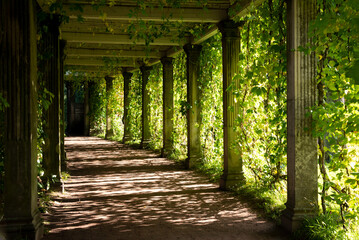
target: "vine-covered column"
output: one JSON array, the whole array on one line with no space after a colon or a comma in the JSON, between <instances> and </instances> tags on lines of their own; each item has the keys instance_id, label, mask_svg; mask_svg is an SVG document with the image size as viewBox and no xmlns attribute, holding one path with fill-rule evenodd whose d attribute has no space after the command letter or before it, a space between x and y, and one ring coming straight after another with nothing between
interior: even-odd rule
<instances>
[{"instance_id":1,"label":"vine-covered column","mask_svg":"<svg viewBox=\"0 0 359 240\"><path fill-rule=\"evenodd\" d=\"M60 20L58 15L48 15L47 20L42 23L47 25L48 31L43 33L43 41L42 50L46 59L43 68L41 69L46 89L53 94L53 99L47 110L45 110L45 115L44 131L46 135L45 140L45 144L43 150L43 156L44 178L52 185L60 185L61 164L60 143L61 143L60 134L60 53L59 30Z\"/></svg>"},{"instance_id":2,"label":"vine-covered column","mask_svg":"<svg viewBox=\"0 0 359 240\"><path fill-rule=\"evenodd\" d=\"M129 123L129 117L128 112L130 100L129 97L129 89L131 81L132 73L124 71L122 74L124 79L124 113L123 117L124 129L123 143L125 143L127 141L131 140L131 135Z\"/></svg>"},{"instance_id":3,"label":"vine-covered column","mask_svg":"<svg viewBox=\"0 0 359 240\"><path fill-rule=\"evenodd\" d=\"M37 63L36 0L13 0L11 1L0 1L0 92L9 105L5 110L4 115L5 124L4 133L4 166L5 170L4 185L4 214L0 224L0 239L41 239L43 231L43 227L37 205Z\"/></svg>"},{"instance_id":4,"label":"vine-covered column","mask_svg":"<svg viewBox=\"0 0 359 240\"><path fill-rule=\"evenodd\" d=\"M67 91L67 114L66 118L67 118L66 130L66 134L69 135L72 133L75 119L74 116L75 118L75 90L73 84L74 83L70 81L66 81L65 83Z\"/></svg>"},{"instance_id":5,"label":"vine-covered column","mask_svg":"<svg viewBox=\"0 0 359 240\"><path fill-rule=\"evenodd\" d=\"M66 41L64 40L60 40L60 136L61 152L60 157L61 155L61 169L64 170L66 169L66 162L65 164L66 157L64 145L65 128L64 99L64 84L65 86L64 79L64 73L65 75L64 68L64 63L66 55L65 56L64 49L66 45Z\"/></svg>"},{"instance_id":6,"label":"vine-covered column","mask_svg":"<svg viewBox=\"0 0 359 240\"><path fill-rule=\"evenodd\" d=\"M150 102L149 91L147 87L148 80L149 78L150 72L152 69L152 67L147 66L143 66L139 69L141 70L142 78L142 130L141 147L146 148L148 145L150 141L150 131L149 127L150 119L150 109L149 104Z\"/></svg>"},{"instance_id":7,"label":"vine-covered column","mask_svg":"<svg viewBox=\"0 0 359 240\"><path fill-rule=\"evenodd\" d=\"M106 83L106 95L107 99L106 104L106 128L105 139L107 139L113 136L112 119L112 107L110 106L111 98L113 90L113 79L115 78L108 76L105 77Z\"/></svg>"},{"instance_id":8,"label":"vine-covered column","mask_svg":"<svg viewBox=\"0 0 359 240\"><path fill-rule=\"evenodd\" d=\"M235 121L240 109L239 101L236 101L236 96L234 91L240 88L240 79L234 79L234 76L239 72L239 68L240 40L239 24L231 20L227 21L224 21L219 24L219 28L222 34L222 53L223 75L223 107L224 129L224 168L220 183L221 189L228 189L242 183L244 180L242 160L242 152L238 145L237 139L238 137L235 128Z\"/></svg>"},{"instance_id":9,"label":"vine-covered column","mask_svg":"<svg viewBox=\"0 0 359 240\"><path fill-rule=\"evenodd\" d=\"M90 134L90 118L89 113L90 109L89 102L89 83L90 82L86 81L84 83L84 136L89 136Z\"/></svg>"},{"instance_id":10,"label":"vine-covered column","mask_svg":"<svg viewBox=\"0 0 359 240\"><path fill-rule=\"evenodd\" d=\"M187 122L188 156L186 160L186 168L191 168L199 162L201 157L200 127L201 114L199 94L199 73L200 69L199 64L199 59L202 47L203 46L198 45L194 45L188 44L184 46L184 50L187 56L187 101L188 105L187 116Z\"/></svg>"},{"instance_id":11,"label":"vine-covered column","mask_svg":"<svg viewBox=\"0 0 359 240\"><path fill-rule=\"evenodd\" d=\"M311 119L307 115L309 108L315 105L316 101L316 63L314 53L308 54L298 51L298 46L304 46L311 41L308 34L309 24L311 20L315 17L316 7L316 0L291 0L287 2L288 6L287 21L287 58L288 56L287 67L288 76L287 85L288 90L287 103L287 128L288 132L287 159L287 164L288 184L286 210L282 218L282 223L284 227L291 231L296 230L304 218L317 213L318 202L317 141L310 133Z\"/></svg>"},{"instance_id":12,"label":"vine-covered column","mask_svg":"<svg viewBox=\"0 0 359 240\"><path fill-rule=\"evenodd\" d=\"M167 57L161 59L163 67L163 143L162 156L164 157L168 155L172 151L173 147L172 135L173 127L173 110L174 106L173 97L173 58Z\"/></svg>"}]
</instances>

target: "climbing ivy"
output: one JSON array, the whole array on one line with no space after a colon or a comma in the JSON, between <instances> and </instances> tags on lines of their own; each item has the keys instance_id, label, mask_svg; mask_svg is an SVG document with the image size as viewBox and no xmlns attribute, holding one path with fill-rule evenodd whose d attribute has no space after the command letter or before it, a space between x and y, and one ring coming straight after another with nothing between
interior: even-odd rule
<instances>
[{"instance_id":1,"label":"climbing ivy","mask_svg":"<svg viewBox=\"0 0 359 240\"><path fill-rule=\"evenodd\" d=\"M142 124L141 120L142 104L142 100L141 96L142 92L142 81L141 72L139 71L135 71L131 79L129 90L129 105L128 114L130 117L129 122L129 126L131 139L135 142L139 143L141 139L141 128Z\"/></svg>"},{"instance_id":2,"label":"climbing ivy","mask_svg":"<svg viewBox=\"0 0 359 240\"><path fill-rule=\"evenodd\" d=\"M149 105L150 109L150 121L149 125L151 137L150 147L154 149L161 149L163 145L163 128L162 130L163 122L163 93L163 88L162 64L156 64L151 71L148 82L147 87L148 92L149 90L150 101Z\"/></svg>"},{"instance_id":3,"label":"climbing ivy","mask_svg":"<svg viewBox=\"0 0 359 240\"><path fill-rule=\"evenodd\" d=\"M343 230L348 231L354 222L358 220L359 206L359 157L358 141L359 133L359 85L355 85L358 81L357 67L359 50L358 46L359 36L359 8L357 1L329 0L318 1L317 8L318 15L311 25L311 32L315 43L302 51L314 50L318 58L317 75L318 105L312 109L311 115L314 120L314 128L313 135L318 137L319 147L319 157L320 179L321 206L324 214L329 212L341 216L337 221L343 226Z\"/></svg>"},{"instance_id":4,"label":"climbing ivy","mask_svg":"<svg viewBox=\"0 0 359 240\"><path fill-rule=\"evenodd\" d=\"M245 21L241 32L242 40L241 42L240 73L234 77L240 79L241 83L238 91L238 97L240 104L239 116L237 120L239 137L238 142L243 153L243 159L246 169L246 173L247 179L253 178L258 185L281 189L281 194L285 195L286 165L286 48L286 34L285 21L286 17L285 4L285 0L280 1L266 1L257 9L252 13L245 17Z\"/></svg>"}]
</instances>

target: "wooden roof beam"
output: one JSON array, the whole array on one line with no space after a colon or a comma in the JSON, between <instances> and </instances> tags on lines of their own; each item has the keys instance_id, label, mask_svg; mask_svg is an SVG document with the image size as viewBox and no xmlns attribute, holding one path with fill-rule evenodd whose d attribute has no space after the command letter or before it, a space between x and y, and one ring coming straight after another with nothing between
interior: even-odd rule
<instances>
[{"instance_id":1,"label":"wooden roof beam","mask_svg":"<svg viewBox=\"0 0 359 240\"><path fill-rule=\"evenodd\" d=\"M263 0L239 0L229 8L228 13L232 19L235 18L239 18L244 16L250 12L253 6L255 8L257 7L265 1Z\"/></svg>"},{"instance_id":2,"label":"wooden roof beam","mask_svg":"<svg viewBox=\"0 0 359 240\"><path fill-rule=\"evenodd\" d=\"M70 18L78 18L79 15L86 19L103 19L121 21L129 21L137 19L134 15L138 13L138 19L147 21L161 21L159 22L168 21L192 22L205 23L203 22L212 23L216 23L220 21L228 18L227 9L214 9L192 8L161 8L157 7L153 8L146 8L144 11L139 9L140 10L136 11L136 7L122 6L101 6L98 10L94 9L91 5L82 5L82 11L78 10L74 10L73 6L64 4L63 8L66 12Z\"/></svg>"},{"instance_id":3,"label":"wooden roof beam","mask_svg":"<svg viewBox=\"0 0 359 240\"><path fill-rule=\"evenodd\" d=\"M91 43L114 44L128 44L145 45L145 40L141 39L138 40L132 39L127 35L120 35L99 33L95 34L91 33L86 33L66 32L62 32L61 37L69 43L77 42L82 43ZM152 46L178 46L184 44L183 39L181 43L181 41L176 41L176 39L169 37L163 37L155 39L154 38L154 42L149 44Z\"/></svg>"},{"instance_id":4,"label":"wooden roof beam","mask_svg":"<svg viewBox=\"0 0 359 240\"><path fill-rule=\"evenodd\" d=\"M103 59L99 58L66 58L65 61L65 65L78 66L83 66L102 67L106 67L108 66ZM120 60L120 61L117 59L112 62L114 63L108 63L112 66L117 67L115 68L130 67L139 67L137 62L133 59Z\"/></svg>"},{"instance_id":5,"label":"wooden roof beam","mask_svg":"<svg viewBox=\"0 0 359 240\"><path fill-rule=\"evenodd\" d=\"M125 50L103 49L97 49L75 48L66 48L65 50L65 54L69 57L107 57L128 58L160 58L164 56L165 54L164 52L154 51L147 52L143 51L129 50Z\"/></svg>"}]
</instances>

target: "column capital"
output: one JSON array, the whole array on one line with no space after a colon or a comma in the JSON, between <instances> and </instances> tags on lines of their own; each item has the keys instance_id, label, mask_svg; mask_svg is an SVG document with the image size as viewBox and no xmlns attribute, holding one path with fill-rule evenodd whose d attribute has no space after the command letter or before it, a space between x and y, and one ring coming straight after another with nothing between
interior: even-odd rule
<instances>
[{"instance_id":1,"label":"column capital","mask_svg":"<svg viewBox=\"0 0 359 240\"><path fill-rule=\"evenodd\" d=\"M187 56L188 61L193 63L197 63L199 62L198 60L203 46L199 45L185 44L183 48Z\"/></svg>"},{"instance_id":2,"label":"column capital","mask_svg":"<svg viewBox=\"0 0 359 240\"><path fill-rule=\"evenodd\" d=\"M169 57L164 57L160 59L162 60L161 61L162 65L171 64L173 63L173 59L175 58Z\"/></svg>"},{"instance_id":3,"label":"column capital","mask_svg":"<svg viewBox=\"0 0 359 240\"><path fill-rule=\"evenodd\" d=\"M113 81L114 79L114 77L110 76L105 76L106 83L108 81Z\"/></svg>"},{"instance_id":4,"label":"column capital","mask_svg":"<svg viewBox=\"0 0 359 240\"><path fill-rule=\"evenodd\" d=\"M140 67L140 69L141 73L148 72L152 70L154 68L151 66L144 66L146 65Z\"/></svg>"},{"instance_id":5,"label":"column capital","mask_svg":"<svg viewBox=\"0 0 359 240\"><path fill-rule=\"evenodd\" d=\"M129 72L125 71L127 72L123 72L122 74L125 81L130 79L133 75L133 73Z\"/></svg>"},{"instance_id":6,"label":"column capital","mask_svg":"<svg viewBox=\"0 0 359 240\"><path fill-rule=\"evenodd\" d=\"M221 21L218 25L219 29L222 34L222 38L232 37L233 38L240 38L240 27L242 27L244 23L244 21L238 22L236 22L232 20L223 20L225 21Z\"/></svg>"}]
</instances>

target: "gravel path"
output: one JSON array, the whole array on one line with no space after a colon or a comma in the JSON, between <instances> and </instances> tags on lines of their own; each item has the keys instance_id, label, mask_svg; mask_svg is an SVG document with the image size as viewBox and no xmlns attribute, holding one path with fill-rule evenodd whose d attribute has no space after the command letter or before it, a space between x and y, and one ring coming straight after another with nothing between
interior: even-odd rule
<instances>
[{"instance_id":1,"label":"gravel path","mask_svg":"<svg viewBox=\"0 0 359 240\"><path fill-rule=\"evenodd\" d=\"M56 195L49 214L44 214L44 219L48 233L44 236L44 240L56 240L60 239L69 240L114 240L118 239L129 240L165 240L180 239L187 240L191 239L220 240L234 239L247 240L272 240L289 239L288 235L274 224L258 216L230 193L218 190L218 185L210 183L206 178L191 171L183 170L172 161L163 158L159 158L157 154L146 150L136 150L125 145L92 137L70 137L65 139L68 161L68 166L71 177L65 182L65 193Z\"/></svg>"}]
</instances>

